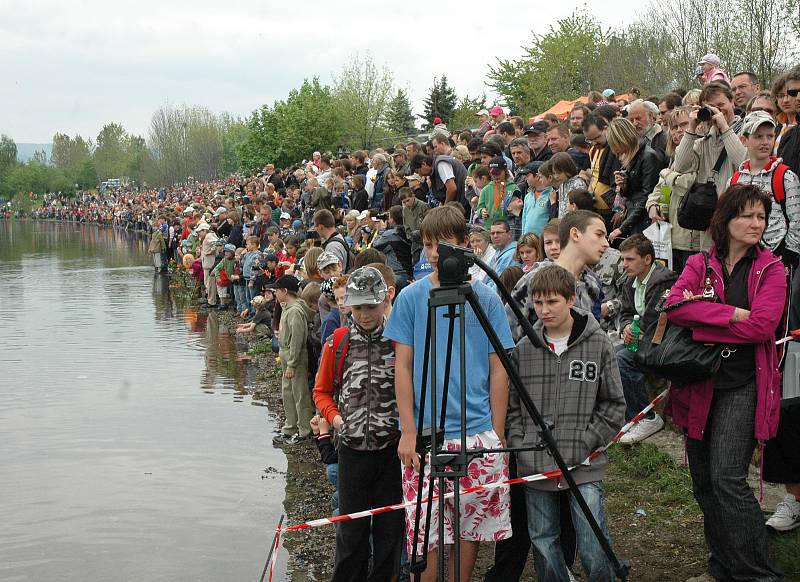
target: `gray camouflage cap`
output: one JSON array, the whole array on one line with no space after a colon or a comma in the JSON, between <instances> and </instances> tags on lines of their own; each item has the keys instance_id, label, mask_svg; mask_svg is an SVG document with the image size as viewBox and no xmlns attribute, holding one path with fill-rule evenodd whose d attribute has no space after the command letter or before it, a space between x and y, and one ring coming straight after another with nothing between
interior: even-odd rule
<instances>
[{"instance_id":1,"label":"gray camouflage cap","mask_svg":"<svg viewBox=\"0 0 800 582\"><path fill-rule=\"evenodd\" d=\"M375 305L379 304L385 300L387 292L387 285L381 273L373 267L361 267L350 274L348 282L345 288L344 304L348 306L365 305Z\"/></svg>"}]
</instances>

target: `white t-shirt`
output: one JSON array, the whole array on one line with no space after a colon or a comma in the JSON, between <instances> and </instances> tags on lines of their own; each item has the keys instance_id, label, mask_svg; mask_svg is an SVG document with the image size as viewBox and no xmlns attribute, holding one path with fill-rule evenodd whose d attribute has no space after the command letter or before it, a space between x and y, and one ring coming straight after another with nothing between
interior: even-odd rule
<instances>
[{"instance_id":1,"label":"white t-shirt","mask_svg":"<svg viewBox=\"0 0 800 582\"><path fill-rule=\"evenodd\" d=\"M365 182L365 189L369 196L371 202L374 193L375 183L372 179L376 176L377 172L374 168L370 168L366 173Z\"/></svg>"},{"instance_id":2,"label":"white t-shirt","mask_svg":"<svg viewBox=\"0 0 800 582\"><path fill-rule=\"evenodd\" d=\"M567 349L568 345L569 335L561 338L553 338L546 334L544 336L548 344L554 352L555 354L560 356Z\"/></svg>"},{"instance_id":3,"label":"white t-shirt","mask_svg":"<svg viewBox=\"0 0 800 582\"><path fill-rule=\"evenodd\" d=\"M449 179L453 179L454 175L452 167L450 163L446 161L440 161L437 165L437 171L442 183L446 183Z\"/></svg>"}]
</instances>

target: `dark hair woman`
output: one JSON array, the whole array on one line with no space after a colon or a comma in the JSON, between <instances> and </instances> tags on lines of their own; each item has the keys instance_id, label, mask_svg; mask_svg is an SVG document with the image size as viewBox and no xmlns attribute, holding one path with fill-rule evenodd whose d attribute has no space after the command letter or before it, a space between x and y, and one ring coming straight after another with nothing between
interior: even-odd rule
<instances>
[{"instance_id":1,"label":"dark hair woman","mask_svg":"<svg viewBox=\"0 0 800 582\"><path fill-rule=\"evenodd\" d=\"M770 556L767 533L759 505L747 483L748 470L756 444L775 436L778 426L781 386L775 342L775 330L781 317L786 295L786 277L782 262L760 243L771 207L771 199L756 186L733 185L720 196L710 227L713 244L708 253L714 300L702 300L706 277L705 258L701 252L690 257L681 275L672 288L666 302L668 306L680 305L669 311L670 322L692 329L694 341L725 345L721 366L716 375L704 381L673 386L667 412L687 433L687 450L695 498L704 514L706 539L710 554L708 568L710 576L720 580L783 580L782 575Z\"/></svg>"}]
</instances>

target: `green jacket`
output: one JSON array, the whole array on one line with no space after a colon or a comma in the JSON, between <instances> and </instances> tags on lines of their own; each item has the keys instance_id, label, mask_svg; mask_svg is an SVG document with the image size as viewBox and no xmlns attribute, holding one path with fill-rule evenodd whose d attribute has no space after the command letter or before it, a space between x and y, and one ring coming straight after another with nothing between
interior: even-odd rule
<instances>
[{"instance_id":1,"label":"green jacket","mask_svg":"<svg viewBox=\"0 0 800 582\"><path fill-rule=\"evenodd\" d=\"M162 233L160 229L156 228L153 233L148 247L148 252L152 254L158 254L162 253L166 251L166 242Z\"/></svg>"},{"instance_id":2,"label":"green jacket","mask_svg":"<svg viewBox=\"0 0 800 582\"><path fill-rule=\"evenodd\" d=\"M506 210L508 202L513 193L520 191L514 180L510 179L505 184L505 189L504 196L497 208L494 207L494 181L489 182L481 191L478 204L476 208L476 215L480 217L482 209L487 209L489 213L487 217L483 221L484 226L489 229L494 222L508 219Z\"/></svg>"},{"instance_id":3,"label":"green jacket","mask_svg":"<svg viewBox=\"0 0 800 582\"><path fill-rule=\"evenodd\" d=\"M233 274L235 263L234 259L223 258L213 269L211 273L214 277L219 277L220 271L225 270L228 279L230 280Z\"/></svg>"},{"instance_id":4,"label":"green jacket","mask_svg":"<svg viewBox=\"0 0 800 582\"><path fill-rule=\"evenodd\" d=\"M308 364L307 344L308 322L312 320L313 313L303 300L298 299L282 311L279 337L280 357L288 369L307 368Z\"/></svg>"}]
</instances>

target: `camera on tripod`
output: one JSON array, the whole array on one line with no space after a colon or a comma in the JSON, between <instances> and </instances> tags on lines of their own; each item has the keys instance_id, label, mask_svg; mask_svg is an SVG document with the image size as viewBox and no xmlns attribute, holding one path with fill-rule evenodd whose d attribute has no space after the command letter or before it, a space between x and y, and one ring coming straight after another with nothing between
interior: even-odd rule
<instances>
[{"instance_id":1,"label":"camera on tripod","mask_svg":"<svg viewBox=\"0 0 800 582\"><path fill-rule=\"evenodd\" d=\"M443 242L438 242L438 270L440 283L443 285L459 285L468 282L469 278L469 270L475 263L475 256L472 250L468 248L458 246Z\"/></svg>"}]
</instances>

